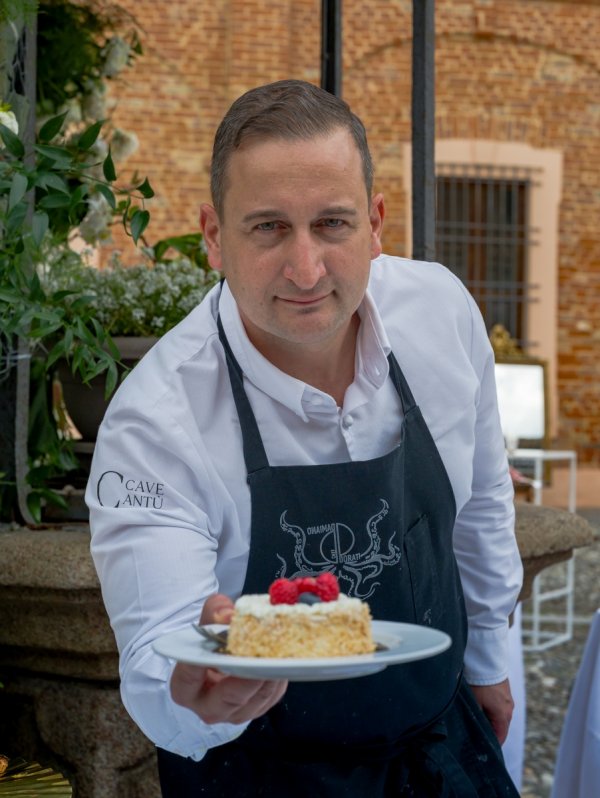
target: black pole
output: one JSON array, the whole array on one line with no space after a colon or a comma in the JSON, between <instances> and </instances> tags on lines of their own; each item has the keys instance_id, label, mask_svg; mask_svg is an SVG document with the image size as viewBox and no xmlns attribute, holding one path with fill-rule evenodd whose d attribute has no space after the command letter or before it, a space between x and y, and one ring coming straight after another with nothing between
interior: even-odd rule
<instances>
[{"instance_id":1,"label":"black pole","mask_svg":"<svg viewBox=\"0 0 600 798\"><path fill-rule=\"evenodd\" d=\"M435 259L435 165L434 156L435 134L435 72L434 67L435 45L435 0L413 0L412 102L412 213L413 259L430 261Z\"/></svg>"},{"instance_id":2,"label":"black pole","mask_svg":"<svg viewBox=\"0 0 600 798\"><path fill-rule=\"evenodd\" d=\"M341 96L342 85L341 76L342 22L342 0L322 0L321 21L321 88L322 88L337 96Z\"/></svg>"}]
</instances>

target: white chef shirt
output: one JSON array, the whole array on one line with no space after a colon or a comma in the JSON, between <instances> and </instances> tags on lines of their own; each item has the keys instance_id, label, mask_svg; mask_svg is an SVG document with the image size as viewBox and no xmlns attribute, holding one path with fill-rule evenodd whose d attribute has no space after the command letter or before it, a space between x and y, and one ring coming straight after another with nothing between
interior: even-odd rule
<instances>
[{"instance_id":1,"label":"white chef shirt","mask_svg":"<svg viewBox=\"0 0 600 798\"><path fill-rule=\"evenodd\" d=\"M246 724L205 724L191 711L175 704L169 694L169 681L174 663L152 651L154 639L198 620L205 598L218 591L237 599L242 590L250 543L250 497L242 451L241 432L215 319L219 310L227 339L244 373L244 383L271 465L304 465L373 459L389 452L398 442L402 416L399 398L388 373L387 354L393 349L436 444L452 484L457 506L454 546L463 584L469 624L464 676L470 684L496 684L507 677L507 618L514 608L523 573L514 534L513 493L497 411L493 354L479 310L459 280L441 265L381 255L372 265L368 291L361 305L354 380L340 409L330 396L282 372L261 355L249 341L227 284L215 287L190 315L162 338L127 377L111 403L98 435L86 497L90 511L93 556L119 649L123 703L144 733L160 747L199 760L210 747L232 740L244 730Z\"/></svg>"}]
</instances>

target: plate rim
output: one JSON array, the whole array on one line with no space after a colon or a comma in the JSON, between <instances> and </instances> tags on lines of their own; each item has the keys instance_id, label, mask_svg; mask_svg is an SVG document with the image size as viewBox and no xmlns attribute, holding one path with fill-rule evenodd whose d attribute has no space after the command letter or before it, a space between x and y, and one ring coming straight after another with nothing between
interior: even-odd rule
<instances>
[{"instance_id":1,"label":"plate rim","mask_svg":"<svg viewBox=\"0 0 600 798\"><path fill-rule=\"evenodd\" d=\"M191 624L160 636L151 644L155 652L176 661L208 667L242 676L246 672L249 678L261 675L265 678L286 678L285 673L293 674L290 678L302 674L337 672L355 673L359 676L362 668L372 672L374 668L382 670L390 665L414 662L440 654L451 646L453 639L445 632L437 628L416 624L373 619L372 626L375 642L385 643L381 635L393 635L397 637L418 630L432 633L438 639L419 650L401 651L401 640L395 648L344 657L310 658L279 658L245 657L219 654L214 649L215 644L201 638ZM177 640L183 638L185 642L198 641L193 657L181 657L165 652L165 646L173 637ZM208 624L217 631L227 627L222 624ZM280 673L272 677L270 673Z\"/></svg>"}]
</instances>

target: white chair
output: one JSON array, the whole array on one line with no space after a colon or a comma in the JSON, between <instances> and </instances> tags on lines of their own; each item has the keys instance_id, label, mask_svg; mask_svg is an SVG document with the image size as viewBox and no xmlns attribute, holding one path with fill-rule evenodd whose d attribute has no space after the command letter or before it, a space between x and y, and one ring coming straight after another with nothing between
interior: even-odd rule
<instances>
[{"instance_id":1,"label":"white chair","mask_svg":"<svg viewBox=\"0 0 600 798\"><path fill-rule=\"evenodd\" d=\"M551 798L598 798L600 794L600 609L595 612L570 698L563 726L558 750Z\"/></svg>"},{"instance_id":2,"label":"white chair","mask_svg":"<svg viewBox=\"0 0 600 798\"><path fill-rule=\"evenodd\" d=\"M577 453L571 450L553 450L549 448L549 422L546 362L520 354L506 357L496 352L495 373L500 419L507 446L507 453L516 490L523 483L532 494L534 504L541 505L544 474L552 462L567 461L570 469L568 510L576 511L576 481ZM522 633L525 639L523 646L525 651L540 651L571 640L573 624L574 563L572 559L556 567L552 573L538 575L533 585L531 605L526 606L523 616ZM562 598L565 611L558 615L542 614L543 603L555 601ZM533 479L522 472L533 467Z\"/></svg>"}]
</instances>

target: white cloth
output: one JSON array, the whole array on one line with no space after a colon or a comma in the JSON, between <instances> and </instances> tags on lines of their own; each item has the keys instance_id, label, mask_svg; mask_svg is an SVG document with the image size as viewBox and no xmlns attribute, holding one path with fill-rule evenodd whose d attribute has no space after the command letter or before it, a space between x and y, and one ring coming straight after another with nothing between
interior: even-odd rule
<instances>
[{"instance_id":1,"label":"white cloth","mask_svg":"<svg viewBox=\"0 0 600 798\"><path fill-rule=\"evenodd\" d=\"M509 630L508 639L509 661L509 678L514 705L514 712L507 737L502 747L506 767L519 793L522 787L526 725L526 690L522 638L522 606L520 602L514 610L513 623Z\"/></svg>"},{"instance_id":2,"label":"white cloth","mask_svg":"<svg viewBox=\"0 0 600 798\"><path fill-rule=\"evenodd\" d=\"M558 750L551 798L598 798L600 794L600 609L595 612L569 702L563 726Z\"/></svg>"},{"instance_id":3,"label":"white cloth","mask_svg":"<svg viewBox=\"0 0 600 798\"><path fill-rule=\"evenodd\" d=\"M470 629L465 675L472 684L493 684L507 677L507 617L513 609L521 582L521 563L514 535L513 494L497 409L493 355L479 310L460 282L441 265L382 256L372 263L369 290L361 306L355 377L340 409L330 396L279 371L250 344L226 283L220 297L218 287L179 325L161 339L124 382L110 406L98 436L87 494L92 534L92 552L119 649L123 700L130 714L156 744L180 754L200 759L208 748L240 734L244 727L223 724L207 727L191 712L172 703L167 686L173 664L152 652L155 638L198 619L206 597L219 590L235 599L242 590L250 541L250 503L238 421L216 325L218 307L228 340L245 376L245 386L271 465L314 464L371 459L387 453L398 443L402 417L399 399L388 373L387 355L392 347L440 452L454 491L458 513L453 541L465 590Z\"/></svg>"}]
</instances>

